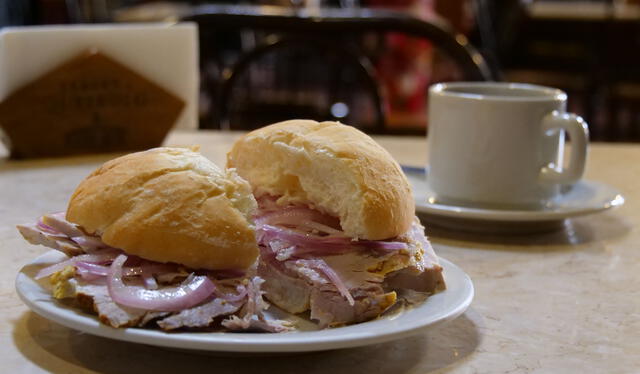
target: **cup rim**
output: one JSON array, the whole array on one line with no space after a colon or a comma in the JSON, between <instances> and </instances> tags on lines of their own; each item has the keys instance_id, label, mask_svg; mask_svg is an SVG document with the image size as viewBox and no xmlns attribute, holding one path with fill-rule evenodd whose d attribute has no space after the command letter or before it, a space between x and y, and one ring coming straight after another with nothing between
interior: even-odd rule
<instances>
[{"instance_id":1,"label":"cup rim","mask_svg":"<svg viewBox=\"0 0 640 374\"><path fill-rule=\"evenodd\" d=\"M441 96L488 101L499 101L526 102L563 101L567 100L567 94L563 91L556 88L533 84L510 82L488 82L449 82L433 84L429 89L429 93ZM448 89L458 89L467 87L471 88L482 87L508 89L520 89L534 91L544 95L519 96L499 95L448 91Z\"/></svg>"}]
</instances>

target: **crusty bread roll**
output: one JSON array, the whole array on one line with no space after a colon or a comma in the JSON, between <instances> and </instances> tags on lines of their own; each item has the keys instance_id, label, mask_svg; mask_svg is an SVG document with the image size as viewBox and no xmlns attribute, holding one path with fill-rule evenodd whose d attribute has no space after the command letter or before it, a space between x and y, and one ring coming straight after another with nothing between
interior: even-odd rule
<instances>
[{"instance_id":1,"label":"crusty bread roll","mask_svg":"<svg viewBox=\"0 0 640 374\"><path fill-rule=\"evenodd\" d=\"M263 195L281 196L278 204L302 203L329 214L339 217L344 232L351 237L376 240L392 238L404 233L408 230L415 214L414 203L410 186L400 167L390 154L367 135L352 127L335 122L318 122L310 120L290 120L265 127L249 133L237 141L228 155L226 166L237 169L239 175L249 181L257 198Z\"/></svg>"},{"instance_id":2,"label":"crusty bread roll","mask_svg":"<svg viewBox=\"0 0 640 374\"><path fill-rule=\"evenodd\" d=\"M104 243L123 250L129 254L155 261L179 263L192 268L215 269L242 269L254 264L258 254L254 228L250 220L257 206L250 185L236 174L234 170L223 171L210 161L193 150L178 148L156 148L150 150L131 154L109 161L92 173L78 186L69 203L66 216L69 221L79 225L88 233L100 235Z\"/></svg>"}]
</instances>

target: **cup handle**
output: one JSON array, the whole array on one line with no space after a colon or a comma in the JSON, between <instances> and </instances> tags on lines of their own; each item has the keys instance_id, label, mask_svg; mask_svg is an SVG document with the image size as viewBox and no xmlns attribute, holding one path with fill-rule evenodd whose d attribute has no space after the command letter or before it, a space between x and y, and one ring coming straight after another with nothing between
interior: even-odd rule
<instances>
[{"instance_id":1,"label":"cup handle","mask_svg":"<svg viewBox=\"0 0 640 374\"><path fill-rule=\"evenodd\" d=\"M542 121L542 130L545 135L550 134L558 130L563 130L568 133L571 141L571 156L569 164L567 168L563 168L562 164L558 165L551 163L541 169L539 177L541 181L560 184L565 183L571 183L575 182L581 178L584 172L586 161L589 135L587 123L581 117L571 113L567 113L554 111L544 117Z\"/></svg>"}]
</instances>

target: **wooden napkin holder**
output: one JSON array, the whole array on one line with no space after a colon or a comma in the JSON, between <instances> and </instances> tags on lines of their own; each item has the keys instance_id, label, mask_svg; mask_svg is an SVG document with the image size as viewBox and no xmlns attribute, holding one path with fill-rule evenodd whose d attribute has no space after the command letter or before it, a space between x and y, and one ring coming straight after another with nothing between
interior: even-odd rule
<instances>
[{"instance_id":1,"label":"wooden napkin holder","mask_svg":"<svg viewBox=\"0 0 640 374\"><path fill-rule=\"evenodd\" d=\"M165 137L174 124L186 104L183 100L120 63L100 52L90 51L74 58L10 94L0 105L0 126L4 131L11 158L25 158L48 157L92 153L127 151L147 149L161 145Z\"/></svg>"}]
</instances>

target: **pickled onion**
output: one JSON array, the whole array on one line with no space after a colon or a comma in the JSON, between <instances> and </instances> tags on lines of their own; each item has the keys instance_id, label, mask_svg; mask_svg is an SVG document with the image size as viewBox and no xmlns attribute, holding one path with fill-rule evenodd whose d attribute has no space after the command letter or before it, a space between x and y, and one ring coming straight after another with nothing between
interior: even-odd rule
<instances>
[{"instance_id":1,"label":"pickled onion","mask_svg":"<svg viewBox=\"0 0 640 374\"><path fill-rule=\"evenodd\" d=\"M148 290L143 287L137 286L128 286L123 281L123 264L127 259L127 255L119 255L113 262L110 267L108 278L108 287L111 298L117 303L126 306L139 309L158 311L178 311L190 308L201 303L214 293L216 288L213 282L206 276L190 276L180 285L176 287L168 287L157 290Z\"/></svg>"}]
</instances>

